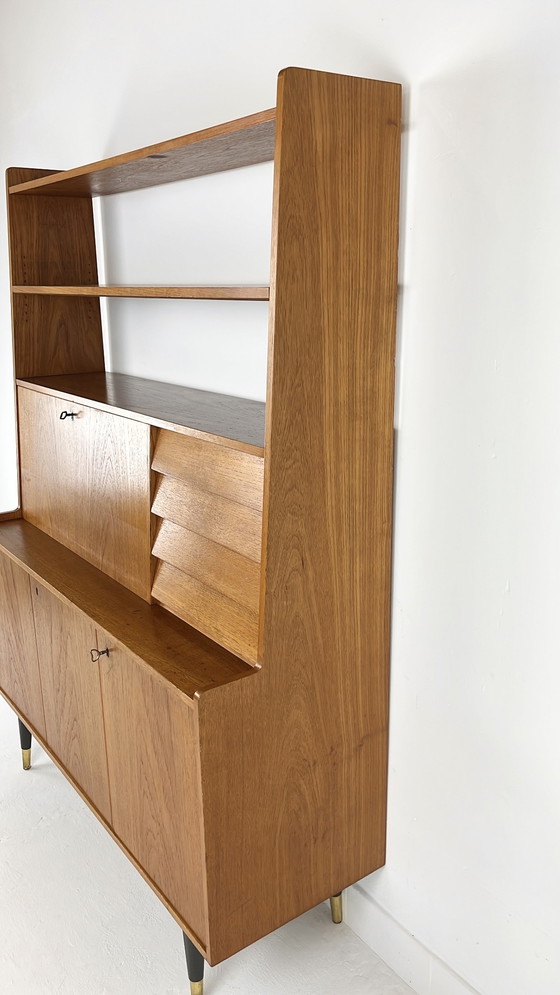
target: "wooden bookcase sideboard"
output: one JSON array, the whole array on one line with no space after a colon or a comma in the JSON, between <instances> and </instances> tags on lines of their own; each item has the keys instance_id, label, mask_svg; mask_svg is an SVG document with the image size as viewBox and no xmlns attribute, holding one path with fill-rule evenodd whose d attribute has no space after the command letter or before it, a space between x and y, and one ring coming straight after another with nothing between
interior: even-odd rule
<instances>
[{"instance_id":1,"label":"wooden bookcase sideboard","mask_svg":"<svg viewBox=\"0 0 560 995\"><path fill-rule=\"evenodd\" d=\"M0 685L3 694L175 917L193 949L213 965L382 866L385 854L394 387L401 87L394 83L289 68L279 75L277 108L66 172L13 168L7 172L15 377L17 383L21 508L0 518ZM98 282L91 199L274 159L273 233L270 287L102 287ZM98 300L102 296L270 300L267 404L105 371ZM191 973L191 991L202 992L202 981Z\"/></svg>"}]
</instances>

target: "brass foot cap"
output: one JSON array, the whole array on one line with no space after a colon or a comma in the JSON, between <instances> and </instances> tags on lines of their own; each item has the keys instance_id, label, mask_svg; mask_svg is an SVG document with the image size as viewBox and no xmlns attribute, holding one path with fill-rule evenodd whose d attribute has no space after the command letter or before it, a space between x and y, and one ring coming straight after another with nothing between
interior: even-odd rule
<instances>
[{"instance_id":1,"label":"brass foot cap","mask_svg":"<svg viewBox=\"0 0 560 995\"><path fill-rule=\"evenodd\" d=\"M339 924L343 921L342 910L342 895L337 895L330 898L331 914L332 920L334 924Z\"/></svg>"},{"instance_id":2,"label":"brass foot cap","mask_svg":"<svg viewBox=\"0 0 560 995\"><path fill-rule=\"evenodd\" d=\"M203 995L203 981L191 981L190 984L191 995Z\"/></svg>"},{"instance_id":3,"label":"brass foot cap","mask_svg":"<svg viewBox=\"0 0 560 995\"><path fill-rule=\"evenodd\" d=\"M28 771L31 767L31 749L22 749L22 755L23 769Z\"/></svg>"}]
</instances>

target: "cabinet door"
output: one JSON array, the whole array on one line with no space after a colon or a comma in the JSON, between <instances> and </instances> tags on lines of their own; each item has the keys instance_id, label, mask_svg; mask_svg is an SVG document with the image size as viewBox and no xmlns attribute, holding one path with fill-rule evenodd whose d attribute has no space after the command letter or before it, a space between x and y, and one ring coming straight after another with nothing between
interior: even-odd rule
<instances>
[{"instance_id":1,"label":"cabinet door","mask_svg":"<svg viewBox=\"0 0 560 995\"><path fill-rule=\"evenodd\" d=\"M143 598L150 600L151 577L150 556L150 426L138 422L20 386L18 393L23 517ZM66 410L76 417L59 418Z\"/></svg>"},{"instance_id":2,"label":"cabinet door","mask_svg":"<svg viewBox=\"0 0 560 995\"><path fill-rule=\"evenodd\" d=\"M176 690L167 685L134 657L119 648L111 648L109 657L100 659L110 785L111 789L113 829L169 903L204 944L207 938L205 885L203 877L204 857L199 769L197 713ZM98 632L99 645L105 642L105 636Z\"/></svg>"},{"instance_id":3,"label":"cabinet door","mask_svg":"<svg viewBox=\"0 0 560 995\"><path fill-rule=\"evenodd\" d=\"M0 555L0 686L13 703L42 736L46 735L38 664L29 575L4 555Z\"/></svg>"},{"instance_id":4,"label":"cabinet door","mask_svg":"<svg viewBox=\"0 0 560 995\"><path fill-rule=\"evenodd\" d=\"M99 664L92 661L90 650L96 648L96 632L91 622L77 610L65 604L40 585L33 585L32 594L44 706L47 743L86 795L109 823L111 818L100 684Z\"/></svg>"}]
</instances>

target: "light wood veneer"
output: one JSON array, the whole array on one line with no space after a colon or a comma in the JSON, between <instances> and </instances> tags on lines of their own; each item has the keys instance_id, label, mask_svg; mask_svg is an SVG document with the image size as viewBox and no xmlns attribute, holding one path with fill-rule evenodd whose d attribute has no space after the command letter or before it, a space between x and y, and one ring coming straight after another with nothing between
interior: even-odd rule
<instances>
[{"instance_id":1,"label":"light wood veneer","mask_svg":"<svg viewBox=\"0 0 560 995\"><path fill-rule=\"evenodd\" d=\"M18 384L54 396L79 402L154 425L259 456L263 457L265 406L262 402L145 379L124 374L100 372L91 374L36 377L18 381Z\"/></svg>"},{"instance_id":2,"label":"light wood veneer","mask_svg":"<svg viewBox=\"0 0 560 995\"><path fill-rule=\"evenodd\" d=\"M35 518L41 530L23 519L0 522L0 565L12 651L0 657L1 690L37 731L56 741L54 756L210 963L217 963L381 866L385 859L394 379L401 87L394 84L292 68L280 73L277 109L64 173L17 170L8 172L16 374L19 379L23 516ZM143 187L272 158L275 162L267 406L250 401L104 372L97 321L76 312L76 341L65 331L73 305L94 306L105 289L116 296L136 288L101 288L91 267L90 195ZM84 498L98 473L105 482L84 551L99 549L102 572L45 533L50 530L72 546L78 512L55 491L60 476ZM107 544L102 506L130 507L144 566L131 569L145 601L108 576L113 547L123 581L131 584L118 534ZM95 430L68 454L40 415L63 401L119 427ZM82 687L76 661L93 635L104 654ZM51 262L25 267L25 256L43 247ZM166 297L193 288L145 288ZM101 704L84 715L80 712L97 694ZM28 625L35 605L37 640ZM127 724L126 750L119 734ZM43 217L54 230L40 231Z\"/></svg>"},{"instance_id":3,"label":"light wood veneer","mask_svg":"<svg viewBox=\"0 0 560 995\"><path fill-rule=\"evenodd\" d=\"M156 681L147 669L139 667L135 658L120 648L113 648L112 636L99 631L100 645L111 647L109 657L100 657L100 664L112 805L112 824L115 832L140 863L150 878L182 916L202 945L207 945L207 916L204 880L204 848L201 787L198 754L198 720L196 711L185 707L184 701L168 686ZM134 716L134 721L123 724L124 715Z\"/></svg>"},{"instance_id":4,"label":"light wood veneer","mask_svg":"<svg viewBox=\"0 0 560 995\"><path fill-rule=\"evenodd\" d=\"M239 659L156 605L150 605L56 541L24 520L3 522L0 526L0 562L11 561L67 604L74 607L91 619L95 626L111 633L114 643L136 658L139 666L145 666L163 683L173 688L193 705L198 695L210 688L239 679L254 671ZM39 729L39 723L21 705L24 712ZM31 687L36 687L30 670L28 676ZM24 617L18 624L23 628Z\"/></svg>"},{"instance_id":5,"label":"light wood veneer","mask_svg":"<svg viewBox=\"0 0 560 995\"><path fill-rule=\"evenodd\" d=\"M29 578L25 572L5 557L0 557L0 685L21 712L41 733L45 736L45 723L42 692L38 664Z\"/></svg>"},{"instance_id":6,"label":"light wood veneer","mask_svg":"<svg viewBox=\"0 0 560 995\"><path fill-rule=\"evenodd\" d=\"M17 285L24 289L26 284L98 284L92 205L89 197L79 197L62 200L46 196L8 197L8 221L12 288ZM104 363L99 300L83 298L38 297L30 294L12 292L12 309L15 376L20 377L104 370ZM44 170L7 169L7 185L25 178L32 182L45 177Z\"/></svg>"},{"instance_id":7,"label":"light wood veneer","mask_svg":"<svg viewBox=\"0 0 560 995\"><path fill-rule=\"evenodd\" d=\"M160 143L82 167L24 182L21 177L9 178L9 194L30 194L47 193L52 196L79 197L106 195L140 189L178 180L272 160L274 156L276 112L274 108L178 138Z\"/></svg>"},{"instance_id":8,"label":"light wood veneer","mask_svg":"<svg viewBox=\"0 0 560 995\"><path fill-rule=\"evenodd\" d=\"M33 608L45 719L45 737L51 747L94 805L110 824L111 812L100 683L99 664L91 660L90 649L97 649L97 639L95 627L87 617L77 612L36 582L32 587Z\"/></svg>"},{"instance_id":9,"label":"light wood veneer","mask_svg":"<svg viewBox=\"0 0 560 995\"><path fill-rule=\"evenodd\" d=\"M22 506L25 519L65 545L144 598L150 600L151 576L150 549L150 431L147 425L91 408L83 404L69 403L43 393L18 387ZM67 411L75 416L61 420L59 415Z\"/></svg>"},{"instance_id":10,"label":"light wood veneer","mask_svg":"<svg viewBox=\"0 0 560 995\"><path fill-rule=\"evenodd\" d=\"M217 300L243 300L248 301L257 300L264 301L269 299L269 287L263 287L187 286L61 286L46 286L14 286L12 290L13 294L90 297L158 298Z\"/></svg>"},{"instance_id":11,"label":"light wood veneer","mask_svg":"<svg viewBox=\"0 0 560 995\"><path fill-rule=\"evenodd\" d=\"M179 480L189 481L193 486L262 512L264 463L261 457L208 443L204 441L168 431L162 431L158 433L152 460L152 468L159 473Z\"/></svg>"}]
</instances>

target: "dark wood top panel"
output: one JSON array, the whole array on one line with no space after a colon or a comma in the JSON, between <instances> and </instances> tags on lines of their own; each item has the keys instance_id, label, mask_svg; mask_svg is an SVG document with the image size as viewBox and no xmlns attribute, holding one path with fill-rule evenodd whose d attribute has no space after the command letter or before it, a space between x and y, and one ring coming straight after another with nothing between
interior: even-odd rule
<instances>
[{"instance_id":1,"label":"dark wood top panel","mask_svg":"<svg viewBox=\"0 0 560 995\"><path fill-rule=\"evenodd\" d=\"M60 296L95 297L182 299L221 300L264 301L269 300L269 286L263 286L134 286L99 285L85 286L42 286L20 285L11 287L14 294Z\"/></svg>"},{"instance_id":2,"label":"dark wood top panel","mask_svg":"<svg viewBox=\"0 0 560 995\"><path fill-rule=\"evenodd\" d=\"M90 196L105 195L141 189L174 181L272 160L274 156L276 110L273 108L265 111L134 151L9 187L9 194L38 193L63 196Z\"/></svg>"},{"instance_id":3,"label":"dark wood top panel","mask_svg":"<svg viewBox=\"0 0 560 995\"><path fill-rule=\"evenodd\" d=\"M160 607L148 604L78 556L24 520L3 522L0 526L0 550L65 602L84 612L95 624L108 632L122 647L136 655L162 680L172 685L192 700L200 692L227 683L254 672L254 669Z\"/></svg>"},{"instance_id":4,"label":"dark wood top panel","mask_svg":"<svg viewBox=\"0 0 560 995\"><path fill-rule=\"evenodd\" d=\"M19 385L83 403L165 428L260 456L264 454L264 418L265 406L263 402L115 373L98 372L83 374L70 374L17 380Z\"/></svg>"}]
</instances>

